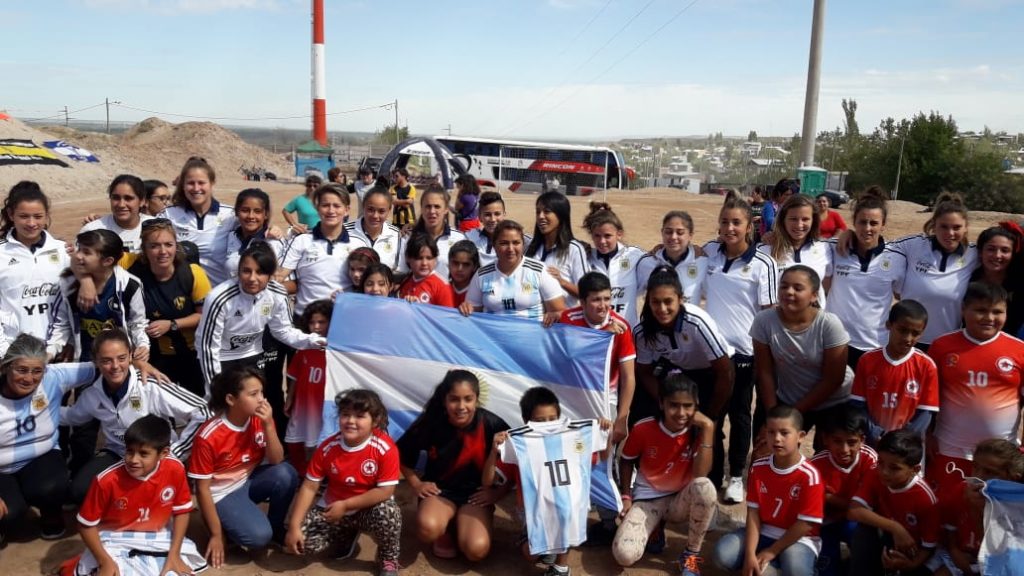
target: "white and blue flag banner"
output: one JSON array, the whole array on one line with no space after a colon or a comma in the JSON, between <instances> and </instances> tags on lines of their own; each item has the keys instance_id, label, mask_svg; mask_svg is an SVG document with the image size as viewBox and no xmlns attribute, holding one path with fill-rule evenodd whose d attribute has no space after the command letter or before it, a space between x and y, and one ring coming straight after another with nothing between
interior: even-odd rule
<instances>
[{"instance_id":1,"label":"white and blue flag banner","mask_svg":"<svg viewBox=\"0 0 1024 576\"><path fill-rule=\"evenodd\" d=\"M978 554L983 576L1024 576L1024 533L1020 530L1024 522L1024 484L995 479L987 481L982 493L987 497L984 518L984 537Z\"/></svg>"},{"instance_id":2,"label":"white and blue flag banner","mask_svg":"<svg viewBox=\"0 0 1024 576\"><path fill-rule=\"evenodd\" d=\"M337 410L333 400L337 392L355 387L377 391L388 410L391 436L397 440L418 415L448 370L460 368L473 372L481 382L480 404L501 417L513 428L523 423L518 402L528 387L547 386L559 397L563 417L574 419L610 418L608 378L613 337L608 332L557 324L545 329L538 321L479 313L464 318L456 309L420 304L411 304L403 300L346 293L337 297L328 338L327 371L322 439L338 430ZM591 501L611 509L621 509L618 491L610 478L610 461L604 460L596 464L592 476Z\"/></svg>"},{"instance_id":3,"label":"white and blue flag banner","mask_svg":"<svg viewBox=\"0 0 1024 576\"><path fill-rule=\"evenodd\" d=\"M51 141L44 141L44 146L56 152L73 160L88 162L97 162L101 161L90 151L80 147L75 146L63 140L55 140Z\"/></svg>"}]
</instances>

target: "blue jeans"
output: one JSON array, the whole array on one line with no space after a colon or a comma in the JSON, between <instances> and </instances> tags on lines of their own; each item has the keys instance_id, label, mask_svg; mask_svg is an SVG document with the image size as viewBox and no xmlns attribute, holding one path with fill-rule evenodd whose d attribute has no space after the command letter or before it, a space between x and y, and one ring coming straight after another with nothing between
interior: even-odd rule
<instances>
[{"instance_id":1,"label":"blue jeans","mask_svg":"<svg viewBox=\"0 0 1024 576\"><path fill-rule=\"evenodd\" d=\"M816 572L817 554L809 547L800 543L794 543L779 554L771 563L773 567L781 571L782 576L814 576ZM743 528L723 536L714 548L713 560L716 566L726 571L735 572L742 569L745 558L744 542L747 531ZM756 548L759 551L773 544L776 540L761 535Z\"/></svg>"},{"instance_id":2,"label":"blue jeans","mask_svg":"<svg viewBox=\"0 0 1024 576\"><path fill-rule=\"evenodd\" d=\"M256 468L244 485L215 504L224 534L230 540L246 548L257 549L266 547L274 537L282 538L285 533L286 516L299 483L298 473L287 461L274 465L262 465ZM266 516L256 504L269 501L269 509Z\"/></svg>"},{"instance_id":3,"label":"blue jeans","mask_svg":"<svg viewBox=\"0 0 1024 576\"><path fill-rule=\"evenodd\" d=\"M838 576L840 572L840 546L841 542L851 543L853 532L858 524L845 520L839 520L822 526L820 531L822 544L819 566L819 576Z\"/></svg>"}]
</instances>

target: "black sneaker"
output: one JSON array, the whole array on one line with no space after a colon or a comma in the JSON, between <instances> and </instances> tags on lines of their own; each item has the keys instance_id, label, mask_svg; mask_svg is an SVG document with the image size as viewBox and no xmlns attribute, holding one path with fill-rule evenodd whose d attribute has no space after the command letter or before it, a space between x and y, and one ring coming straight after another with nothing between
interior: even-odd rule
<instances>
[{"instance_id":1,"label":"black sneaker","mask_svg":"<svg viewBox=\"0 0 1024 576\"><path fill-rule=\"evenodd\" d=\"M59 512L53 515L43 516L40 522L40 537L44 540L56 540L62 538L66 533L65 522L62 514Z\"/></svg>"},{"instance_id":2,"label":"black sneaker","mask_svg":"<svg viewBox=\"0 0 1024 576\"><path fill-rule=\"evenodd\" d=\"M598 522L587 527L587 539L582 545L586 547L607 547L611 545L616 532L615 529L610 529L605 526L603 522Z\"/></svg>"}]
</instances>

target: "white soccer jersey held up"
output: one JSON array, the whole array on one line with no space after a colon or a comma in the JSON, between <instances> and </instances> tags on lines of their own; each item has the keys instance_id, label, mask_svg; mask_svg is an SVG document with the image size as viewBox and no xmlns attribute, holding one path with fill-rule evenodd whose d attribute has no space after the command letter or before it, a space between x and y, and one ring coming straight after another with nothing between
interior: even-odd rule
<instances>
[{"instance_id":1,"label":"white soccer jersey held up","mask_svg":"<svg viewBox=\"0 0 1024 576\"><path fill-rule=\"evenodd\" d=\"M607 444L607 432L600 429L596 420L571 420L564 418L549 422L532 422L509 431L507 441L501 445L501 460L506 463L517 465L519 469L519 482L526 514L526 525L531 555L563 551L586 540L587 515L589 509L592 454L603 451Z\"/></svg>"}]
</instances>

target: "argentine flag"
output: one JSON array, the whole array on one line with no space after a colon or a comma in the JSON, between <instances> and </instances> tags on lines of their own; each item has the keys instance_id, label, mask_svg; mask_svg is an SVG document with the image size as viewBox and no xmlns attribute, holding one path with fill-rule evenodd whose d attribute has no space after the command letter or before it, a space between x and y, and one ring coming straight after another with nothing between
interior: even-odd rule
<instances>
[{"instance_id":1,"label":"argentine flag","mask_svg":"<svg viewBox=\"0 0 1024 576\"><path fill-rule=\"evenodd\" d=\"M338 392L355 387L377 391L388 410L391 436L397 440L422 410L448 370L461 367L474 373L481 382L480 404L504 419L513 429L523 423L518 401L527 389L536 385L550 388L559 398L563 417L574 419L610 418L608 379L613 337L608 332L556 324L547 329L534 320L478 313L466 318L455 309L423 304L411 304L403 300L344 293L336 299L329 335L322 439L338 431L337 411L333 399ZM618 491L609 477L609 460L598 461L592 474L591 501L611 509L622 509Z\"/></svg>"}]
</instances>

